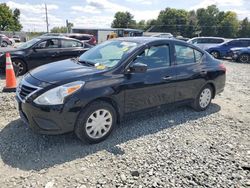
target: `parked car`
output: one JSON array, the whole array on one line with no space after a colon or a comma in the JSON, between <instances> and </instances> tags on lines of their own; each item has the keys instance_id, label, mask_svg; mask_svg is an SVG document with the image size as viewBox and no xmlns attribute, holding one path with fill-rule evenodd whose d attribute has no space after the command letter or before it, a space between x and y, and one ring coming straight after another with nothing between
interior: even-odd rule
<instances>
[{"instance_id":1,"label":"parked car","mask_svg":"<svg viewBox=\"0 0 250 188\"><path fill-rule=\"evenodd\" d=\"M46 37L41 37L35 38L27 42L20 45L15 49L11 51L7 50L10 52L13 64L19 67L19 75L22 75L28 71L36 67L52 62L79 56L89 49L89 45L85 44L78 40L65 37L48 37L44 36ZM5 70L5 56L3 51L0 55L0 68Z\"/></svg>"},{"instance_id":2,"label":"parked car","mask_svg":"<svg viewBox=\"0 0 250 188\"><path fill-rule=\"evenodd\" d=\"M14 41L10 39L10 38L3 34L0 34L1 38L2 38L2 42L1 46L3 47L7 47L9 45L14 45L13 42Z\"/></svg>"},{"instance_id":3,"label":"parked car","mask_svg":"<svg viewBox=\"0 0 250 188\"><path fill-rule=\"evenodd\" d=\"M194 38L193 38L189 40L188 39L188 43L192 44L199 47L200 48L204 50L205 50L211 47L217 46L217 45L222 43L226 41L224 38L216 37L196 37Z\"/></svg>"},{"instance_id":4,"label":"parked car","mask_svg":"<svg viewBox=\"0 0 250 188\"><path fill-rule=\"evenodd\" d=\"M118 122L122 120L125 115L145 110L162 107L168 104L188 104L198 111L206 110L209 106L213 98L219 93L223 91L225 84L225 74L226 70L223 64L219 61L213 58L206 52L188 43L176 40L147 37L135 37L131 38L119 38L104 42L92 48L77 59L70 59L53 63L39 67L26 74L19 85L17 91L17 100L21 117L34 131L44 134L59 134L74 131L79 138L90 143L96 143L106 139Z\"/></svg>"},{"instance_id":5,"label":"parked car","mask_svg":"<svg viewBox=\"0 0 250 188\"><path fill-rule=\"evenodd\" d=\"M250 45L249 47L243 48L231 48L229 53L230 53L231 56L234 61L242 63L250 63Z\"/></svg>"},{"instance_id":6,"label":"parked car","mask_svg":"<svg viewBox=\"0 0 250 188\"><path fill-rule=\"evenodd\" d=\"M177 36L175 37L177 40L181 40L186 42L191 39L189 38L188 38L181 36Z\"/></svg>"},{"instance_id":7,"label":"parked car","mask_svg":"<svg viewBox=\"0 0 250 188\"><path fill-rule=\"evenodd\" d=\"M234 39L223 43L217 46L206 49L207 53L208 52L216 58L219 58L230 57L230 50L231 48L242 47L246 47L250 46L250 38L240 38L238 39Z\"/></svg>"},{"instance_id":8,"label":"parked car","mask_svg":"<svg viewBox=\"0 0 250 188\"><path fill-rule=\"evenodd\" d=\"M13 38L15 42L21 42L21 39L19 35L13 35L13 37L11 38Z\"/></svg>"},{"instance_id":9,"label":"parked car","mask_svg":"<svg viewBox=\"0 0 250 188\"><path fill-rule=\"evenodd\" d=\"M173 38L173 35L170 33L157 33L159 34L155 34L150 37L153 37L166 38Z\"/></svg>"},{"instance_id":10,"label":"parked car","mask_svg":"<svg viewBox=\"0 0 250 188\"><path fill-rule=\"evenodd\" d=\"M70 34L66 34L65 36L76 39L89 44L92 45L96 45L97 42L95 36L88 34L82 34L72 33L68 33Z\"/></svg>"}]
</instances>

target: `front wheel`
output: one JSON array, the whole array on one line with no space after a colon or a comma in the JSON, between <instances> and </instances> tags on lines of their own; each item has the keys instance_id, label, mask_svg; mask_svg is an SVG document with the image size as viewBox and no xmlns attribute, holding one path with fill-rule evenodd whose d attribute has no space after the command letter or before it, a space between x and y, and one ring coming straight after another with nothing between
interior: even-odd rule
<instances>
[{"instance_id":1,"label":"front wheel","mask_svg":"<svg viewBox=\"0 0 250 188\"><path fill-rule=\"evenodd\" d=\"M207 109L211 103L211 102L213 95L213 90L211 86L209 85L205 85L207 86L203 87L199 93L199 94L196 98L193 104L192 105L193 108L197 111L203 111Z\"/></svg>"},{"instance_id":2,"label":"front wheel","mask_svg":"<svg viewBox=\"0 0 250 188\"><path fill-rule=\"evenodd\" d=\"M80 140L85 141L92 144L94 143L98 143L104 140L109 136L116 124L117 117L116 116L116 112L112 105L108 103L101 101L97 101L93 103L92 103L81 112L75 128L75 132L77 136Z\"/></svg>"}]
</instances>

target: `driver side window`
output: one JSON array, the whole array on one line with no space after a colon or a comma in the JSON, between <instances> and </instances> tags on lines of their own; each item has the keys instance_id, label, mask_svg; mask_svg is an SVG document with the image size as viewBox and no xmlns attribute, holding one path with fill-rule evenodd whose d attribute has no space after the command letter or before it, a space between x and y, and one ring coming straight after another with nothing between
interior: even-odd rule
<instances>
[{"instance_id":1,"label":"driver side window","mask_svg":"<svg viewBox=\"0 0 250 188\"><path fill-rule=\"evenodd\" d=\"M143 52L136 57L133 63L142 63L147 65L148 69L162 68L170 66L170 59L169 46L167 45L162 45L158 46L153 46L144 50Z\"/></svg>"},{"instance_id":2,"label":"driver side window","mask_svg":"<svg viewBox=\"0 0 250 188\"><path fill-rule=\"evenodd\" d=\"M36 48L41 49L46 48L47 41L44 41L42 42L38 44L37 44Z\"/></svg>"}]
</instances>

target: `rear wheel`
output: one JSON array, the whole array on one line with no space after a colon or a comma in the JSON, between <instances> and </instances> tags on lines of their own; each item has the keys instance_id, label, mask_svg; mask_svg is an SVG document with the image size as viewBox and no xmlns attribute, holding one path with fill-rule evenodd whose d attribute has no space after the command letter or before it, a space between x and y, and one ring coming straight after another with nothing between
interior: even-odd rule
<instances>
[{"instance_id":1,"label":"rear wheel","mask_svg":"<svg viewBox=\"0 0 250 188\"><path fill-rule=\"evenodd\" d=\"M13 59L12 62L13 60L13 65L17 67L18 70L17 75L22 75L26 73L27 71L27 67L25 62L19 59Z\"/></svg>"},{"instance_id":2,"label":"rear wheel","mask_svg":"<svg viewBox=\"0 0 250 188\"><path fill-rule=\"evenodd\" d=\"M217 51L212 51L211 54L213 57L217 59L220 58L220 53Z\"/></svg>"},{"instance_id":3,"label":"rear wheel","mask_svg":"<svg viewBox=\"0 0 250 188\"><path fill-rule=\"evenodd\" d=\"M113 107L113 106L108 103L101 101L96 101L88 106L87 108L82 111L78 120L76 124L75 131L75 132L77 136L80 140L85 141L89 143L96 143L100 142L104 140L109 136L113 129L116 124L117 117L116 116L116 112Z\"/></svg>"},{"instance_id":4,"label":"rear wheel","mask_svg":"<svg viewBox=\"0 0 250 188\"><path fill-rule=\"evenodd\" d=\"M239 62L242 63L249 63L250 61L250 56L247 54L241 54L239 57Z\"/></svg>"},{"instance_id":5,"label":"rear wheel","mask_svg":"<svg viewBox=\"0 0 250 188\"><path fill-rule=\"evenodd\" d=\"M202 88L195 100L192 106L196 111L203 111L207 109L211 103L211 102L213 95L213 89L210 85L206 85L206 86Z\"/></svg>"},{"instance_id":6,"label":"rear wheel","mask_svg":"<svg viewBox=\"0 0 250 188\"><path fill-rule=\"evenodd\" d=\"M9 44L5 41L2 41L2 45L1 43L2 47L7 47L8 45Z\"/></svg>"}]
</instances>

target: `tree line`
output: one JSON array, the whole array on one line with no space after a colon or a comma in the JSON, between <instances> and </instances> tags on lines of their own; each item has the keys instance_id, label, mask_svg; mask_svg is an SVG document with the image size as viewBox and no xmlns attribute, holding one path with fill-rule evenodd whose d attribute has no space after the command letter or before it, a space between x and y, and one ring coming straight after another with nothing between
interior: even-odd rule
<instances>
[{"instance_id":1,"label":"tree line","mask_svg":"<svg viewBox=\"0 0 250 188\"><path fill-rule=\"evenodd\" d=\"M128 28L141 29L145 31L158 32L169 32L176 36L193 37L198 35L203 36L218 36L227 38L246 37L250 37L250 23L247 17L243 20L239 20L236 13L232 11L220 11L216 5L211 5L206 8L201 8L196 10L188 11L183 9L167 8L161 11L156 19L148 20L149 21L143 20L137 22L134 20L134 16L129 12L117 12L114 17L112 24L112 28Z\"/></svg>"},{"instance_id":2,"label":"tree line","mask_svg":"<svg viewBox=\"0 0 250 188\"><path fill-rule=\"evenodd\" d=\"M21 25L19 20L20 18L20 10L18 9L14 9L13 11L5 4L7 3L0 3L0 31L20 31L22 29L22 25Z\"/></svg>"}]
</instances>

